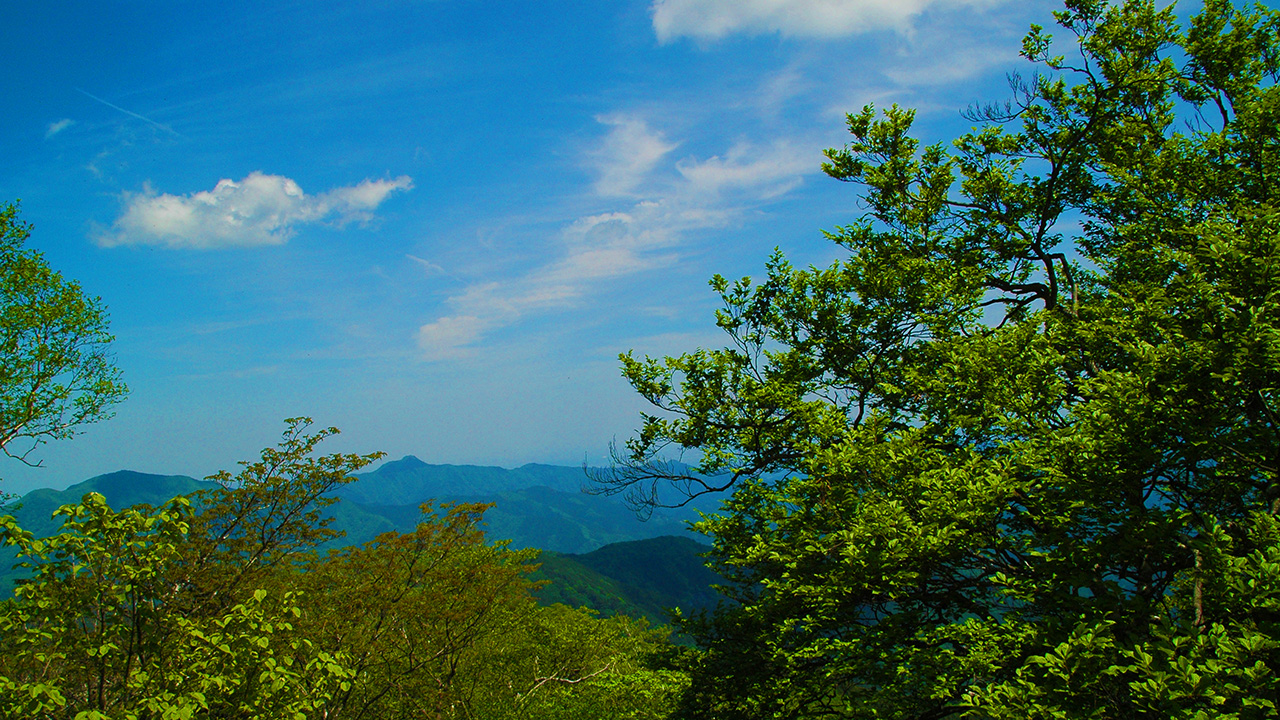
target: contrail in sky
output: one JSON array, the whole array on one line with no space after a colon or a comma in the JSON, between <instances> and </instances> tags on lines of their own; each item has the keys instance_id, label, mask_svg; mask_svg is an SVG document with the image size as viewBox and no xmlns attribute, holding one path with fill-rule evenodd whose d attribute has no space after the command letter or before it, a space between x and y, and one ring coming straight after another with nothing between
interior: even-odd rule
<instances>
[{"instance_id":1,"label":"contrail in sky","mask_svg":"<svg viewBox=\"0 0 1280 720\"><path fill-rule=\"evenodd\" d=\"M74 88L79 92L87 97L116 110L130 116L141 120L155 127L170 133L178 137L185 137L168 126L104 100L79 88Z\"/></svg>"}]
</instances>

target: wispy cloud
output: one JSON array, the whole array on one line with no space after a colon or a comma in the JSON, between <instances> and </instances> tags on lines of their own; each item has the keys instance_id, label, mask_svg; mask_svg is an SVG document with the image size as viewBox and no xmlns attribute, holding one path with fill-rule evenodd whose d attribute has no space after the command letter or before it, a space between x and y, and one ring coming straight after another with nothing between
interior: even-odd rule
<instances>
[{"instance_id":1,"label":"wispy cloud","mask_svg":"<svg viewBox=\"0 0 1280 720\"><path fill-rule=\"evenodd\" d=\"M484 318L473 315L454 315L440 318L419 328L417 339L422 351L423 359L429 361L443 361L463 358L469 356L471 352L470 346L495 324L495 318Z\"/></svg>"},{"instance_id":2,"label":"wispy cloud","mask_svg":"<svg viewBox=\"0 0 1280 720\"><path fill-rule=\"evenodd\" d=\"M677 164L677 170L687 184L689 193L699 196L722 197L729 193L745 191L758 200L771 199L785 193L800 183L803 174L818 167L817 154L784 140L765 146L742 142L734 145L724 155L698 160L685 159Z\"/></svg>"},{"instance_id":3,"label":"wispy cloud","mask_svg":"<svg viewBox=\"0 0 1280 720\"><path fill-rule=\"evenodd\" d=\"M372 213L393 191L412 189L412 181L407 175L391 180L370 180L311 196L306 195L295 181L287 177L254 172L240 181L221 179L212 190L185 195L159 194L147 186L141 193L124 193L124 208L110 230L98 233L94 240L104 246L135 245L156 245L178 248L212 249L236 246L276 245L286 242L300 225L335 218L338 225L372 219Z\"/></svg>"},{"instance_id":4,"label":"wispy cloud","mask_svg":"<svg viewBox=\"0 0 1280 720\"><path fill-rule=\"evenodd\" d=\"M76 122L68 117L54 122L49 125L44 135L45 139L51 138L68 128Z\"/></svg>"},{"instance_id":5,"label":"wispy cloud","mask_svg":"<svg viewBox=\"0 0 1280 720\"><path fill-rule=\"evenodd\" d=\"M1014 65L1018 57L1016 50L1005 46L996 47L952 41L944 51L924 53L905 62L885 70L883 75L901 87L914 88L935 88L939 86L957 85L992 69Z\"/></svg>"},{"instance_id":6,"label":"wispy cloud","mask_svg":"<svg viewBox=\"0 0 1280 720\"><path fill-rule=\"evenodd\" d=\"M430 275L447 273L440 265L439 265L423 258L410 254L406 254L405 257L411 260L424 270L426 274Z\"/></svg>"},{"instance_id":7,"label":"wispy cloud","mask_svg":"<svg viewBox=\"0 0 1280 720\"><path fill-rule=\"evenodd\" d=\"M665 43L681 37L713 41L734 34L753 35L780 33L787 36L829 38L842 37L882 29L905 30L911 18L932 7L990 5L1002 0L655 0L651 9L654 29L659 41Z\"/></svg>"},{"instance_id":8,"label":"wispy cloud","mask_svg":"<svg viewBox=\"0 0 1280 720\"><path fill-rule=\"evenodd\" d=\"M610 127L610 131L599 148L590 154L598 172L598 178L595 186L598 193L608 196L623 196L632 193L646 178L660 160L677 147L674 143L667 142L661 134L653 131L642 118L623 115L597 116L597 121Z\"/></svg>"},{"instance_id":9,"label":"wispy cloud","mask_svg":"<svg viewBox=\"0 0 1280 720\"><path fill-rule=\"evenodd\" d=\"M447 299L448 313L419 327L418 340L423 358L432 362L470 357L488 335L540 314L580 305L607 283L678 263L682 245L693 231L729 225L751 209L790 190L800 182L803 174L819 166L815 158L789 141L759 147L742 141L721 155L704 158L687 157L676 161L667 157L675 146L635 117L611 116L597 120L611 128L599 147L587 155L586 164L600 173L594 188L597 200L606 201L624 195L618 188L627 187L628 205L615 211L591 214L569 222L557 236L557 257L512 278L486 277L473 282ZM653 149L648 159L622 172L625 162L610 162L611 154L636 145Z\"/></svg>"},{"instance_id":10,"label":"wispy cloud","mask_svg":"<svg viewBox=\"0 0 1280 720\"><path fill-rule=\"evenodd\" d=\"M151 119L140 114L126 109L87 92L79 88L75 88L78 92L95 101L129 116L147 123L156 128L164 131L178 137L183 137L182 135L169 126Z\"/></svg>"},{"instance_id":11,"label":"wispy cloud","mask_svg":"<svg viewBox=\"0 0 1280 720\"><path fill-rule=\"evenodd\" d=\"M671 244L673 236L669 228L656 226L651 215L660 212L654 204L640 205L638 213L605 213L577 219L560 233L561 257L508 280L486 278L473 282L447 300L451 313L420 326L417 339L424 359L431 361L449 360L467 357L488 333L514 324L531 315L573 306L595 285L601 282L670 264L676 257L655 251Z\"/></svg>"}]
</instances>

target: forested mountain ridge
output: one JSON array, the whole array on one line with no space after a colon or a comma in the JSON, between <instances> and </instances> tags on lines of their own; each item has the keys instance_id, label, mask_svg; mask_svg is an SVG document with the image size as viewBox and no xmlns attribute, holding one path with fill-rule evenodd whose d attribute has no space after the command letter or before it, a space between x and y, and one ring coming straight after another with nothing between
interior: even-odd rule
<instances>
[{"instance_id":1,"label":"forested mountain ridge","mask_svg":"<svg viewBox=\"0 0 1280 720\"><path fill-rule=\"evenodd\" d=\"M324 544L332 549L363 544L386 532L411 532L423 516L419 505L425 501L494 504L485 514L482 527L490 541L508 540L512 549L535 548L545 551L537 578L550 581L538 595L543 602L587 606L606 615L621 614L647 618L656 625L668 622L667 607L706 607L715 575L705 568L697 554L706 547L693 540L684 523L660 513L641 523L628 507L612 498L590 495L572 488L584 478L582 468L530 464L514 470L493 467L426 464L411 455L367 473L356 474L357 481L338 488L339 501L325 509L334 519L332 528L344 534ZM52 515L60 506L77 504L87 493L100 493L110 507L118 509L140 505L161 506L173 498L219 487L215 482L178 475L162 475L123 470L90 478L60 491L45 488L31 491L0 514L13 514L20 525L40 538L57 533L63 520ZM0 551L0 580L8 581L20 576L11 570L15 551L3 547ZM700 588L688 585L690 576L702 579ZM386 501L382 504L368 504L357 499ZM554 486L524 485L541 481ZM645 570L650 565L663 571Z\"/></svg>"},{"instance_id":2,"label":"forested mountain ridge","mask_svg":"<svg viewBox=\"0 0 1280 720\"><path fill-rule=\"evenodd\" d=\"M440 498L452 502L496 502L485 514L486 535L491 541L517 538L512 547L543 549L533 580L547 581L535 594L543 604L563 603L571 607L588 607L606 616L619 614L646 618L655 625L668 623L672 607L688 612L712 608L718 596L711 587L720 577L705 567L700 555L707 547L689 536L653 535L670 528L680 531L684 526L661 514L641 524L623 504L588 494L563 492L547 486L517 487L521 481L558 480L562 488L582 469L530 464L516 470L475 466L427 465L411 455L370 472L356 475L361 480L342 487L336 496L406 501L402 503L375 505L344 499L327 508L335 521L333 527L347 534L327 543L334 548L363 544L388 531L408 532L423 518L417 504L457 487L458 479L474 481L473 495ZM76 504L86 493L97 492L115 509L145 504L157 508L173 498L219 487L216 483L180 475L159 475L124 470L94 477L63 490L39 489L24 495L14 513L21 525L40 537L54 534L62 524L52 513L63 505ZM11 579L12 550L0 550L0 579ZM364 483L373 488L362 493L352 491ZM587 547L579 553L561 549Z\"/></svg>"},{"instance_id":3,"label":"forested mountain ridge","mask_svg":"<svg viewBox=\"0 0 1280 720\"><path fill-rule=\"evenodd\" d=\"M428 464L411 455L366 473L355 474L356 481L340 487L332 494L340 500L328 510L335 518L334 528L346 534L339 542L344 545L365 543L383 532L411 530L420 519L419 505L424 502L494 503L485 516L485 530L492 539L510 540L513 548L530 547L564 553L586 553L611 543L690 533L683 519L661 511L643 523L617 498L581 493L586 476L581 468L531 464L513 470L484 466ZM59 506L76 503L89 491L102 494L110 506L117 509L144 503L156 507L176 496L216 487L216 483L179 475L162 475L123 470L87 479L63 490L37 489L21 497L9 512L36 535L53 533L58 526L50 517Z\"/></svg>"},{"instance_id":4,"label":"forested mountain ridge","mask_svg":"<svg viewBox=\"0 0 1280 720\"><path fill-rule=\"evenodd\" d=\"M55 533L62 523L52 515L61 506L76 503L86 494L93 492L101 493L112 507L121 508L142 504L157 507L177 496L190 494L201 490L216 487L216 483L204 481L181 475L161 475L125 470L96 476L61 490L42 488L31 491L6 508L0 508L0 513L13 514L25 528L39 536Z\"/></svg>"}]
</instances>

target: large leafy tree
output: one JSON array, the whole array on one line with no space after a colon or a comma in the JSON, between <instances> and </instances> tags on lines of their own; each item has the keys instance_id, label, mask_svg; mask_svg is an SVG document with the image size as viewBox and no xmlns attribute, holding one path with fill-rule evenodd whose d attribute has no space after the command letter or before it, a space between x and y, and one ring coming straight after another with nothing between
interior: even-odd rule
<instances>
[{"instance_id":1,"label":"large leafy tree","mask_svg":"<svg viewBox=\"0 0 1280 720\"><path fill-rule=\"evenodd\" d=\"M37 539L13 524L12 517L0 517L0 542L16 545L32 575L20 583L13 598L0 605L0 713L5 717L93 720L116 718L294 718L312 714L349 683L354 674L341 660L291 631L300 612L296 597L287 592L273 597L261 587L216 612L192 613L183 598L188 588L171 580L186 549L193 506L181 496L157 511L142 509L111 510L99 494L88 494L80 504L59 509L63 531L47 539Z\"/></svg>"},{"instance_id":2,"label":"large leafy tree","mask_svg":"<svg viewBox=\"0 0 1280 720\"><path fill-rule=\"evenodd\" d=\"M651 660L666 648L666 634L624 617L604 619L562 605L538 607L530 591L534 584L528 578L537 550L511 550L503 543L487 544L479 525L485 505L423 506L424 517L412 533L388 533L365 545L338 550L309 564L304 575L290 581L308 599L299 628L320 647L347 658L355 679L326 706L332 716L352 719L442 717L495 720L610 717L665 718L686 679L682 672L651 667Z\"/></svg>"},{"instance_id":3,"label":"large leafy tree","mask_svg":"<svg viewBox=\"0 0 1280 720\"><path fill-rule=\"evenodd\" d=\"M26 572L11 598L0 603L0 714L7 717L102 719L167 717L292 718L312 715L349 687L355 672L346 666L340 653L327 650L293 628L305 605L287 579L321 543L336 536L320 509L333 501L321 496L381 454L313 456L317 444L337 430L310 431L308 418L291 419L278 447L265 449L259 462L246 462L237 476L219 472L221 488L175 499L158 510L144 506L116 511L94 492L54 513L63 522L57 535L36 539L7 516L0 518L0 544L15 546Z\"/></svg>"},{"instance_id":4,"label":"large leafy tree","mask_svg":"<svg viewBox=\"0 0 1280 720\"><path fill-rule=\"evenodd\" d=\"M111 355L108 316L99 299L86 295L76 282L66 280L35 251L24 247L32 228L19 218L16 204L0 206L0 453L29 464L36 464L30 455L39 445L51 439L71 437L77 427L107 417L110 407L121 400L127 392Z\"/></svg>"},{"instance_id":5,"label":"large leafy tree","mask_svg":"<svg viewBox=\"0 0 1280 720\"><path fill-rule=\"evenodd\" d=\"M303 576L292 581L313 600L304 630L321 645L348 653L358 680L335 699L334 712L348 718L472 716L470 699L462 689L479 647L495 636L507 635L513 625L528 618L528 564L535 551L518 552L485 543L477 524L486 505L465 505L436 509L426 504L422 521L411 533L387 533L362 546L345 548L311 563Z\"/></svg>"},{"instance_id":6,"label":"large leafy tree","mask_svg":"<svg viewBox=\"0 0 1280 720\"><path fill-rule=\"evenodd\" d=\"M913 113L898 108L849 114L850 144L828 152L827 174L860 186L867 214L827 235L849 253L831 267L796 268L775 254L762 282L712 280L725 305L716 317L729 345L662 359L623 357L626 377L655 407L605 483L643 505L677 504L706 491L731 490L722 512L701 525L716 541L711 556L736 604L685 625L702 646L685 710L690 717L1272 717L1280 695L1280 533L1280 87L1280 13L1211 0L1181 28L1172 9L1147 1L1068 0L1055 19L1072 42L1063 56L1047 31L1034 26L1022 49L1038 71L1013 81L1012 101L971 111L978 127L951 143L924 146L911 135ZM666 460L672 447L692 450L698 463L690 469Z\"/></svg>"}]
</instances>

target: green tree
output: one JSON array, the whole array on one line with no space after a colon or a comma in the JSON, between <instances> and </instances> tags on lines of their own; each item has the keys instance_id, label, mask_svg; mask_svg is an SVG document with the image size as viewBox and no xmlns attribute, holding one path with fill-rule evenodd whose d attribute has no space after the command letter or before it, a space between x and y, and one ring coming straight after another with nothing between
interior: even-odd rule
<instances>
[{"instance_id":1,"label":"green tree","mask_svg":"<svg viewBox=\"0 0 1280 720\"><path fill-rule=\"evenodd\" d=\"M354 674L340 654L327 651L294 629L305 603L288 581L321 543L336 537L321 509L333 501L322 496L380 454L312 456L317 444L336 429L308 432L309 418L290 419L280 445L264 450L260 461L246 462L237 477L223 472L212 477L224 487L189 498L178 497L159 510L143 506L115 512L94 492L56 512L63 524L58 534L40 540L17 526L12 517L0 517L0 543L15 546L28 572L12 598L0 605L0 716L43 718L178 718L198 716L237 718L295 718L309 715L349 688Z\"/></svg>"},{"instance_id":2,"label":"green tree","mask_svg":"<svg viewBox=\"0 0 1280 720\"><path fill-rule=\"evenodd\" d=\"M597 618L593 610L556 605L531 609L503 635L481 649L470 693L474 718L537 720L658 720L670 716L682 691L688 686L688 674L674 667L670 657L680 651L669 643L667 628L650 628L645 620L618 615L607 619Z\"/></svg>"},{"instance_id":3,"label":"green tree","mask_svg":"<svg viewBox=\"0 0 1280 720\"><path fill-rule=\"evenodd\" d=\"M479 646L492 636L508 633L512 615L531 605L526 578L531 551L511 551L500 545L487 545L477 523L486 505L432 507L424 504L424 517L412 533L386 533L363 546L343 548L309 564L301 575L287 580L311 598L304 632L323 647L349 655L357 679L335 700L334 711L352 719L393 717L471 717L469 697L461 689L460 679L470 673Z\"/></svg>"},{"instance_id":4,"label":"green tree","mask_svg":"<svg viewBox=\"0 0 1280 720\"><path fill-rule=\"evenodd\" d=\"M1211 0L1180 29L1173 10L1148 1L1069 0L1055 19L1072 39L1070 54L1056 55L1049 33L1033 26L1021 53L1042 69L1012 81L1013 101L970 111L978 127L949 144L923 145L911 135L913 113L897 107L848 115L851 143L828 153L827 174L861 186L867 215L828 234L849 256L829 267L796 268L775 254L763 282L712 280L725 305L716 317L728 347L661 359L623 357L625 375L657 409L623 451L606 487L644 505L677 504L704 492L732 489L723 510L700 525L715 540L712 559L736 604L684 625L701 643L684 712L688 717L1273 717L1280 698L1277 589L1280 582L1280 251L1280 14ZM699 463L689 471L664 459L671 447L693 450Z\"/></svg>"},{"instance_id":5,"label":"green tree","mask_svg":"<svg viewBox=\"0 0 1280 720\"><path fill-rule=\"evenodd\" d=\"M622 618L601 620L588 611L559 606L539 607L530 592L534 585L528 579L537 550L509 550L504 543L488 544L478 525L487 505L423 505L424 517L412 533L387 533L366 545L337 550L307 566L303 575L288 581L308 598L300 628L317 646L348 659L354 674L347 690L336 694L328 709L343 718L483 718L487 720L615 717L660 718L668 714L686 676L678 670L654 668L650 660L667 648L665 633L648 629L643 622Z\"/></svg>"},{"instance_id":6,"label":"green tree","mask_svg":"<svg viewBox=\"0 0 1280 720\"><path fill-rule=\"evenodd\" d=\"M45 441L72 437L78 426L108 417L108 409L128 393L109 351L111 340L107 314L99 299L85 295L77 282L65 280L38 252L23 247L32 227L19 219L16 203L0 207L0 450L7 456L32 465L31 453Z\"/></svg>"},{"instance_id":7,"label":"green tree","mask_svg":"<svg viewBox=\"0 0 1280 720\"><path fill-rule=\"evenodd\" d=\"M20 584L14 597L0 606L0 714L9 717L89 720L206 717L294 719L314 711L348 683L352 674L340 659L290 632L299 612L295 596L288 593L274 599L262 588L213 616L185 613L184 586L171 583L168 576L185 551L192 510L188 499L179 497L155 512L135 509L113 512L100 495L90 493L78 505L62 507L57 514L65 519L61 533L39 540L14 525L11 517L0 518L0 541L16 545L33 575Z\"/></svg>"},{"instance_id":8,"label":"green tree","mask_svg":"<svg viewBox=\"0 0 1280 720\"><path fill-rule=\"evenodd\" d=\"M313 455L318 444L340 431L332 427L311 431L312 419L303 417L285 419L286 428L277 447L264 449L256 462L242 461L239 474L222 471L207 478L221 485L217 489L196 493L193 500L201 509L188 520L191 527L181 563L173 567L176 574L168 580L185 588L184 597L194 613L216 611L243 600L246 594L270 584L275 577L291 578L298 567L315 556L321 546L343 535L330 527L334 519L324 511L338 500L331 494L339 486L356 480L351 474L382 457L384 453Z\"/></svg>"}]
</instances>

